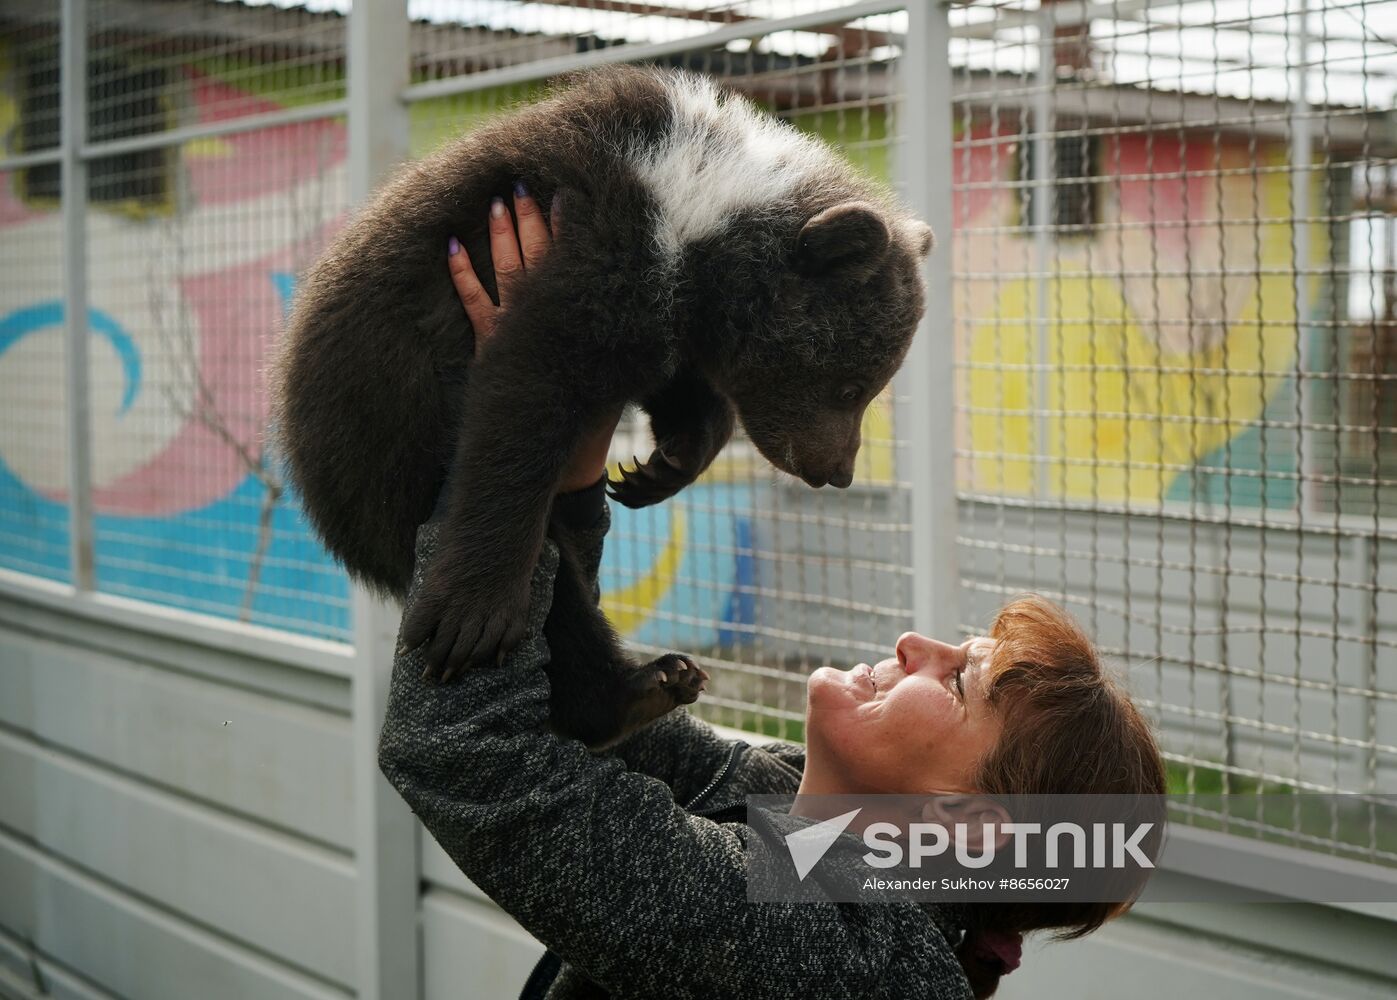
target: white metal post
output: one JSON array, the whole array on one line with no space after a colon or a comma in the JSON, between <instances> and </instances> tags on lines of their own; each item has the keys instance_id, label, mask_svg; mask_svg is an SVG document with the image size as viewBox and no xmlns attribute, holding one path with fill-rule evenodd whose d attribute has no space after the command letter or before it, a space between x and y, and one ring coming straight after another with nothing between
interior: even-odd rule
<instances>
[{"instance_id":1,"label":"white metal post","mask_svg":"<svg viewBox=\"0 0 1397 1000\"><path fill-rule=\"evenodd\" d=\"M928 309L897 380L896 436L900 444L899 477L910 484L914 625L949 642L959 627L959 574L956 542L958 515L956 485L952 299L952 81L949 58L950 31L946 3L918 1L908 4L909 26L906 48L901 62L904 90L903 139L896 167L908 204L933 227L938 244L924 266L928 295Z\"/></svg>"},{"instance_id":2,"label":"white metal post","mask_svg":"<svg viewBox=\"0 0 1397 1000\"><path fill-rule=\"evenodd\" d=\"M356 585L353 594L355 661L352 708L356 837L358 965L357 995L363 1000L392 1000L421 997L417 917L419 877L416 825L409 809L383 777L377 763L377 743L384 714L400 612ZM401 98L409 77L409 25L406 0L376 0L353 4L349 15L347 69L350 197L357 204L365 200L390 169L408 153L408 111Z\"/></svg>"},{"instance_id":3,"label":"white metal post","mask_svg":"<svg viewBox=\"0 0 1397 1000\"><path fill-rule=\"evenodd\" d=\"M1056 69L1055 34L1057 8L1043 2L1037 16L1039 43L1032 116L1034 135L1031 151L1033 180L1030 188L1032 209L1035 309L1035 368L1033 393L1035 466L1035 499L1041 500L1052 496L1049 467L1054 445L1050 432L1048 379L1050 330L1049 277L1051 250L1050 228L1053 222L1057 189L1055 181L1055 119L1052 94Z\"/></svg>"},{"instance_id":4,"label":"white metal post","mask_svg":"<svg viewBox=\"0 0 1397 1000\"><path fill-rule=\"evenodd\" d=\"M86 0L63 0L61 11L60 62L61 116L61 199L64 321L66 340L66 393L69 488L68 492L70 565L73 585L78 591L91 591L94 586L93 525L91 479L91 429L89 385L87 255L86 223L88 192L88 169L81 152L87 136L87 21Z\"/></svg>"},{"instance_id":5,"label":"white metal post","mask_svg":"<svg viewBox=\"0 0 1397 1000\"><path fill-rule=\"evenodd\" d=\"M1315 369L1310 335L1311 199L1313 152L1313 125L1308 97L1310 46L1308 0L1300 0L1297 10L1288 17L1287 31L1292 34L1294 49L1291 55L1290 150L1290 183L1294 294L1296 311L1297 355L1296 391L1299 395L1301 425L1296 433L1299 478L1297 513L1303 525L1306 513L1319 511L1316 481L1312 474L1318 472L1313 435L1309 428L1313 424L1314 392L1306 382L1306 375Z\"/></svg>"}]
</instances>

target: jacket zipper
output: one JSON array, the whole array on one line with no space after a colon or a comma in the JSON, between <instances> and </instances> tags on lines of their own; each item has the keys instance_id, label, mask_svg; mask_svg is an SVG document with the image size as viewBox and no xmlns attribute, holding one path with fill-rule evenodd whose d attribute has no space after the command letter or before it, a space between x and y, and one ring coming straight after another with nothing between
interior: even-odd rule
<instances>
[{"instance_id":1,"label":"jacket zipper","mask_svg":"<svg viewBox=\"0 0 1397 1000\"><path fill-rule=\"evenodd\" d=\"M715 791L728 775L742 751L746 749L747 743L738 740L731 747L723 764L704 788L686 803L683 807L686 811L692 811Z\"/></svg>"}]
</instances>

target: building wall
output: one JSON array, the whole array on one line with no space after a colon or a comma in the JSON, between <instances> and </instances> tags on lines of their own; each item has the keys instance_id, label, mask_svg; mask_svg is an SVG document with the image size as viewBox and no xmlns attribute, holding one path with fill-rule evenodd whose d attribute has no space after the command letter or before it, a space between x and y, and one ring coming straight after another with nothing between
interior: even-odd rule
<instances>
[{"instance_id":1,"label":"building wall","mask_svg":"<svg viewBox=\"0 0 1397 1000\"><path fill-rule=\"evenodd\" d=\"M1289 270L1298 229L1291 224L1292 183L1284 144L1264 140L1253 148L1245 134L1095 134L1093 225L1077 228L1055 225L1039 245L1021 164L1032 151L1016 132L976 126L961 139L965 153L955 155L955 322L962 331L957 359L969 368L960 390L969 405L958 433L961 447L974 454L960 470L960 483L971 492L1112 502L1208 499L1216 492L1208 477L1185 467L1200 465L1266 475L1237 479L1232 505L1288 507L1295 504L1293 432L1258 435L1255 424L1271 404L1290 400L1292 379L1278 375L1295 367L1297 297ZM1311 223L1304 230L1316 272L1328 266L1328 227ZM1329 194L1319 173L1312 180L1311 204L1324 205ZM1309 301L1321 305L1324 280L1318 273L1308 279ZM1039 458L1047 458L1055 471L1046 483L1038 482ZM1073 143L1069 125L1059 142ZM1049 368L1040 380L1034 366Z\"/></svg>"}]
</instances>

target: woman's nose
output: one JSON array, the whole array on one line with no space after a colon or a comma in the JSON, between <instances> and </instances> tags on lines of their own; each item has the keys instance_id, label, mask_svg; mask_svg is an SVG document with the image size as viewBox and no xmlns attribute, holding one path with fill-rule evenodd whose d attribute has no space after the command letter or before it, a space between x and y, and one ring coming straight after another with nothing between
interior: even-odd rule
<instances>
[{"instance_id":1,"label":"woman's nose","mask_svg":"<svg viewBox=\"0 0 1397 1000\"><path fill-rule=\"evenodd\" d=\"M906 673L912 674L931 667L941 673L953 671L964 658L965 652L963 646L953 646L930 638L915 632L905 632L898 638L895 649L898 661Z\"/></svg>"}]
</instances>

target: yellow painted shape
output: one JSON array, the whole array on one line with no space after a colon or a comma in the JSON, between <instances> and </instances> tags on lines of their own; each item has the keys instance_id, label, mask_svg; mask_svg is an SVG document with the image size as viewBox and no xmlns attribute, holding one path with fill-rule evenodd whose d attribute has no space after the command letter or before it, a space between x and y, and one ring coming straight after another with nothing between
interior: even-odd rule
<instances>
[{"instance_id":1,"label":"yellow painted shape","mask_svg":"<svg viewBox=\"0 0 1397 1000\"><path fill-rule=\"evenodd\" d=\"M214 136L194 139L184 143L182 151L185 158L196 159L207 159L226 158L232 156L235 148L226 139Z\"/></svg>"},{"instance_id":2,"label":"yellow painted shape","mask_svg":"<svg viewBox=\"0 0 1397 1000\"><path fill-rule=\"evenodd\" d=\"M1050 324L1044 361L1049 367L1042 384L1046 399L1035 399L1036 329L1025 320L1036 297L1030 280L1015 281L1003 288L999 301L1000 330L981 330L971 346L971 445L977 453L973 476L977 488L1027 495L1035 491L1035 455L1048 456L1045 485L1047 495L1140 500L1158 499L1178 471L1166 466L1190 464L1238 434L1257 418L1283 378L1256 373L1288 371L1294 361L1295 339L1274 329L1293 322L1293 297L1287 276L1264 276L1229 326L1223 342L1198 353L1168 352L1141 330L1114 281L1085 274L1061 274L1049 280L1049 301L1061 303L1062 315L1084 319ZM1052 411L1045 420L1035 416L1038 410Z\"/></svg>"},{"instance_id":3,"label":"yellow painted shape","mask_svg":"<svg viewBox=\"0 0 1397 1000\"><path fill-rule=\"evenodd\" d=\"M10 136L17 127L19 121L17 101L9 88L0 89L0 136ZM4 38L0 38L0 80L12 80L14 68L9 46Z\"/></svg>"},{"instance_id":4,"label":"yellow painted shape","mask_svg":"<svg viewBox=\"0 0 1397 1000\"><path fill-rule=\"evenodd\" d=\"M1043 352L1038 353L1037 294L1031 278L1005 282L987 315L994 323L978 325L969 347L969 425L973 489L998 493L1146 501L1160 500L1182 465L1192 464L1253 424L1286 376L1295 362L1295 298L1289 267L1292 249L1288 179L1279 173L1261 182L1256 241L1259 278L1237 264L1229 319L1223 340L1202 351L1168 351L1142 329L1115 279L1065 267L1046 280L1050 315ZM1311 227L1315 260L1326 260L1328 248L1318 227ZM1040 399L1034 365L1045 365Z\"/></svg>"},{"instance_id":5,"label":"yellow painted shape","mask_svg":"<svg viewBox=\"0 0 1397 1000\"><path fill-rule=\"evenodd\" d=\"M651 567L636 581L624 587L603 594L601 604L603 610L617 631L623 635L629 634L637 629L653 614L659 603L672 587L683 558L683 552L686 540L686 524L683 509L674 506L671 510L669 537Z\"/></svg>"},{"instance_id":6,"label":"yellow painted shape","mask_svg":"<svg viewBox=\"0 0 1397 1000\"><path fill-rule=\"evenodd\" d=\"M886 485L895 482L895 445L892 402L887 392L879 395L866 409L861 428L862 443L855 465L855 483L862 485L875 484Z\"/></svg>"}]
</instances>

